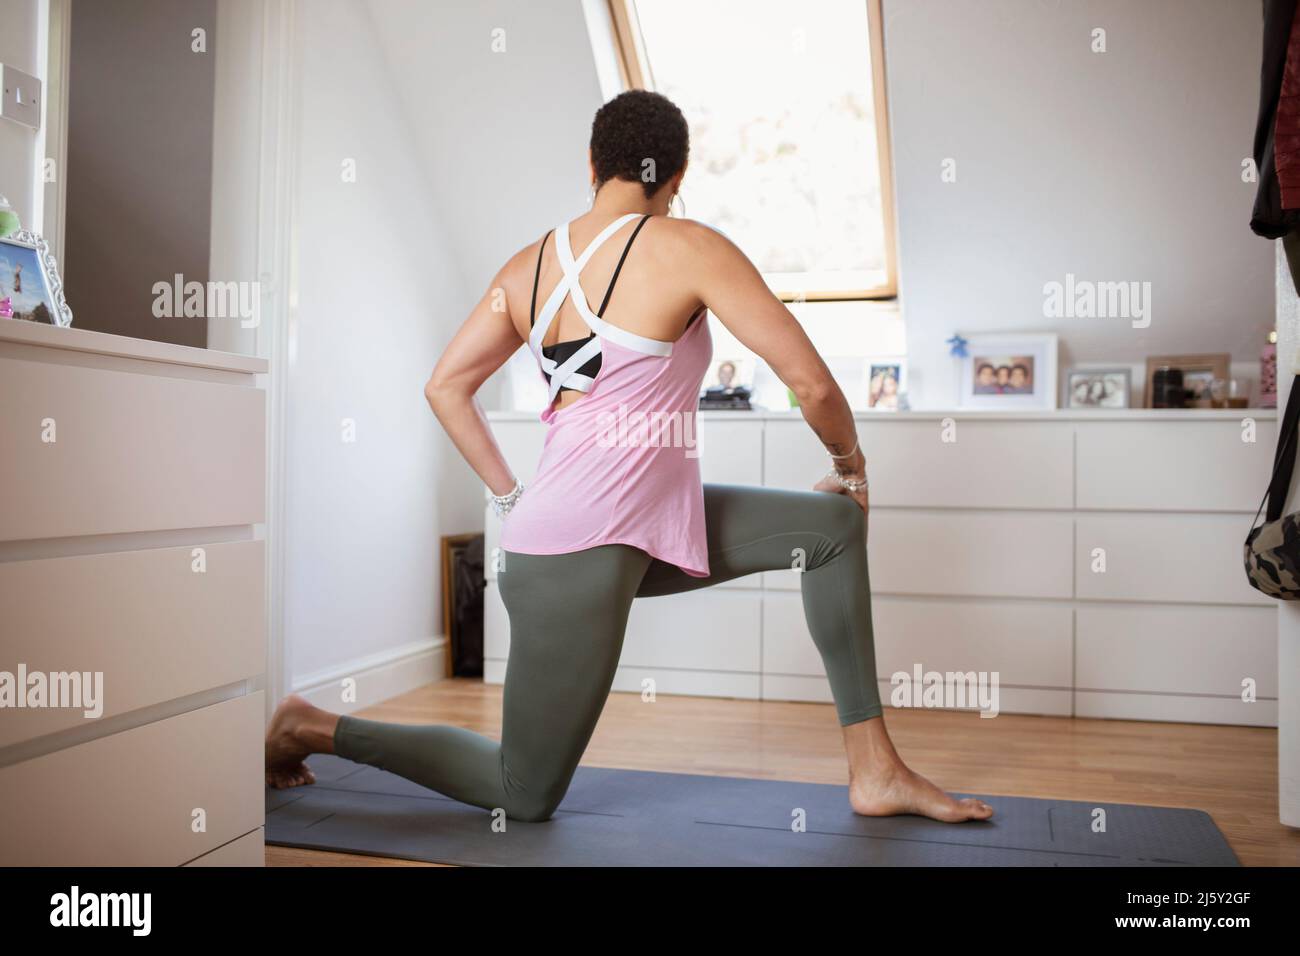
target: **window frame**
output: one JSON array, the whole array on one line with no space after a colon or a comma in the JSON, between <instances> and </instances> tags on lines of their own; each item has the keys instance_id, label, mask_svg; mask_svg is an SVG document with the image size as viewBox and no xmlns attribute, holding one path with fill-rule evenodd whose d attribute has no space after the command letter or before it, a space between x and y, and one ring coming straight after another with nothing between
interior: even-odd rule
<instances>
[{"instance_id":1,"label":"window frame","mask_svg":"<svg viewBox=\"0 0 1300 956\"><path fill-rule=\"evenodd\" d=\"M792 292L773 288L778 297L786 302L821 301L876 300L896 299L898 294L895 203L884 57L882 0L859 0L867 5L870 60L884 237L885 281L877 286L866 288L823 289ZM604 0L608 10L612 45L623 89L654 89L652 72L637 19L634 0Z\"/></svg>"}]
</instances>

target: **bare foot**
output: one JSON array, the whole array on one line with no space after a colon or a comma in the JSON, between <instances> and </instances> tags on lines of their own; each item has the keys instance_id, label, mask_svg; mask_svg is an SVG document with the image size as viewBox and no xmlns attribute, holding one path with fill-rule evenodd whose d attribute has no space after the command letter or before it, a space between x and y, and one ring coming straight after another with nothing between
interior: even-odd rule
<instances>
[{"instance_id":1,"label":"bare foot","mask_svg":"<svg viewBox=\"0 0 1300 956\"><path fill-rule=\"evenodd\" d=\"M889 769L871 777L858 776L850 784L850 804L856 813L867 816L882 816L913 814L927 817L942 822L952 823L989 819L993 814L993 809L987 804L975 798L955 799L938 787L900 762Z\"/></svg>"},{"instance_id":2,"label":"bare foot","mask_svg":"<svg viewBox=\"0 0 1300 956\"><path fill-rule=\"evenodd\" d=\"M267 732L265 750L266 783L277 790L316 782L314 775L304 761L312 752L301 740L298 733L305 717L316 708L299 695L291 694L283 699L272 716Z\"/></svg>"}]
</instances>

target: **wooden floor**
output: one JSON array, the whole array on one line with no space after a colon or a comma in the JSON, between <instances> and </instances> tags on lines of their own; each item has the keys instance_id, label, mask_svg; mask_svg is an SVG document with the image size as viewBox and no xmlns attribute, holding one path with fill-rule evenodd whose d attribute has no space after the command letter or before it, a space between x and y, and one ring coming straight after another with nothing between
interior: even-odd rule
<instances>
[{"instance_id":1,"label":"wooden floor","mask_svg":"<svg viewBox=\"0 0 1300 956\"><path fill-rule=\"evenodd\" d=\"M1278 823L1276 731L1271 729L1003 715L988 720L971 713L887 710L886 721L899 751L908 764L946 789L977 793L1195 808L1209 811L1244 865L1300 865L1300 833ZM846 784L847 773L834 709L829 705L661 696L651 704L632 694L613 694L582 763L595 766ZM363 716L397 722L448 722L499 738L502 688L471 680L450 680L433 684L359 713ZM267 846L267 865L425 865L409 862Z\"/></svg>"}]
</instances>

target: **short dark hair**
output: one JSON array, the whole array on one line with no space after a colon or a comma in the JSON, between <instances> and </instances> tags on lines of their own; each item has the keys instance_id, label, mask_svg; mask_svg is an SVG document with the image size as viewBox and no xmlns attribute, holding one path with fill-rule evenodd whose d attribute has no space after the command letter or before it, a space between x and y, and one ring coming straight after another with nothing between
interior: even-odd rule
<instances>
[{"instance_id":1,"label":"short dark hair","mask_svg":"<svg viewBox=\"0 0 1300 956\"><path fill-rule=\"evenodd\" d=\"M589 147L598 186L611 179L640 182L647 198L651 197L665 184L685 168L689 151L689 132L686 120L680 109L664 95L644 90L631 90L620 94L603 105L594 116ZM647 166L647 160L653 160L653 166Z\"/></svg>"}]
</instances>

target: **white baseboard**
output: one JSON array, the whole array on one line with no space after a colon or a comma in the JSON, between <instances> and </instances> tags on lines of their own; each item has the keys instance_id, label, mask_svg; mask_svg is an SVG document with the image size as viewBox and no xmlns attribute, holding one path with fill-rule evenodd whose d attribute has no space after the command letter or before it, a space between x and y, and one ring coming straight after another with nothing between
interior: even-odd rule
<instances>
[{"instance_id":1,"label":"white baseboard","mask_svg":"<svg viewBox=\"0 0 1300 956\"><path fill-rule=\"evenodd\" d=\"M301 695L317 706L338 713L350 713L382 702L444 678L448 641L440 635L376 653L295 679L292 685L293 692ZM344 680L354 680L356 701L343 699Z\"/></svg>"}]
</instances>

